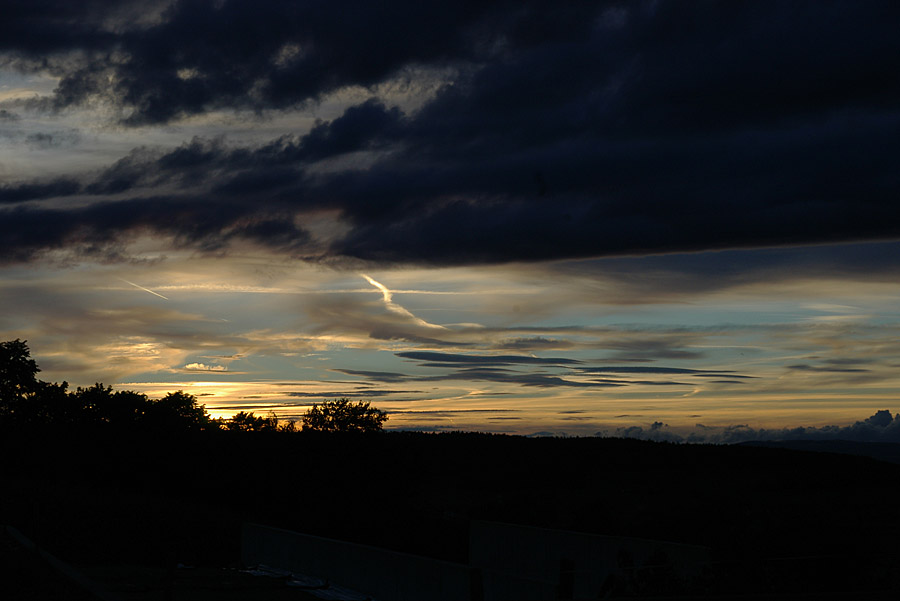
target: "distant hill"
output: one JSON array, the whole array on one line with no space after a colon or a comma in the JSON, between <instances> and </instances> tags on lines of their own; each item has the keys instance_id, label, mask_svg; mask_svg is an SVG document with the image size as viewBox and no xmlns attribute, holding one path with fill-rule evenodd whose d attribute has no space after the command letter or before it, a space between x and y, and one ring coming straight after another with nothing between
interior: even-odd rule
<instances>
[{"instance_id":1,"label":"distant hill","mask_svg":"<svg viewBox=\"0 0 900 601\"><path fill-rule=\"evenodd\" d=\"M92 564L162 565L176 561L188 565L227 565L237 559L241 523L245 521L464 563L468 553L468 527L474 519L588 533L672 541L711 547L716 562L710 591L848 591L900 589L899 521L891 519L900 503L900 464L897 445L842 442L797 442L730 445L694 445L605 438L535 438L467 433L432 434L395 432L356 436L309 433L207 431L160 433L65 428L53 431L0 431L0 479L6 487L0 498L0 523L10 523L63 560Z\"/></svg>"},{"instance_id":2,"label":"distant hill","mask_svg":"<svg viewBox=\"0 0 900 601\"><path fill-rule=\"evenodd\" d=\"M744 446L788 449L802 451L832 453L868 457L881 461L900 464L900 443L868 442L862 442L843 440L785 440L783 441L754 441L741 443L737 446Z\"/></svg>"}]
</instances>

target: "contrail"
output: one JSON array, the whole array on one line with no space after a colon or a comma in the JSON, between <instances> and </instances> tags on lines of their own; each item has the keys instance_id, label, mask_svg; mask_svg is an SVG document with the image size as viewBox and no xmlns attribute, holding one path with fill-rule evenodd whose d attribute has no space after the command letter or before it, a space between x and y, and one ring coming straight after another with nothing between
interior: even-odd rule
<instances>
[{"instance_id":1,"label":"contrail","mask_svg":"<svg viewBox=\"0 0 900 601\"><path fill-rule=\"evenodd\" d=\"M165 296L130 281L126 280L122 278L117 278L120 280L139 289L166 300L171 300Z\"/></svg>"},{"instance_id":2,"label":"contrail","mask_svg":"<svg viewBox=\"0 0 900 601\"><path fill-rule=\"evenodd\" d=\"M361 274L369 283L377 288L382 292L383 296L384 302L389 304L392 303L392 294L390 290L382 284L378 282L369 276L365 274Z\"/></svg>"},{"instance_id":3,"label":"contrail","mask_svg":"<svg viewBox=\"0 0 900 601\"><path fill-rule=\"evenodd\" d=\"M365 274L359 274L382 293L385 305L388 310L412 319L419 325L430 328L441 329L447 329L443 326L429 323L419 318L403 307L393 302L392 297L392 292L384 285Z\"/></svg>"}]
</instances>

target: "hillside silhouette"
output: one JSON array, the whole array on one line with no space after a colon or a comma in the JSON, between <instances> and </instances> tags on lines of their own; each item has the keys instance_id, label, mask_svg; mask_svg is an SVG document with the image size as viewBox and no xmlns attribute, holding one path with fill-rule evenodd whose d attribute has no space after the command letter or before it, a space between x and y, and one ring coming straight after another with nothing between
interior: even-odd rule
<instances>
[{"instance_id":1,"label":"hillside silhouette","mask_svg":"<svg viewBox=\"0 0 900 601\"><path fill-rule=\"evenodd\" d=\"M277 429L245 430L210 427L206 417L180 398L160 407L160 416L139 426L117 427L115 420L87 422L55 416L45 422L10 419L9 398L4 396L5 412L0 420L0 475L7 491L0 499L0 522L11 524L60 557L83 564L232 565L238 560L240 525L248 521L465 563L470 520L486 520L586 532L674 541L709 546L715 559L706 580L691 594L896 591L900 583L899 524L895 517L900 495L900 465L852 455L749 446L675 444L612 438L536 438L470 433L431 434L408 432L338 433ZM66 395L82 400L94 394L129 416L134 397L95 387ZM7 384L4 389L17 412L34 392ZM39 412L19 415L44 415L54 407L46 403Z\"/></svg>"}]
</instances>

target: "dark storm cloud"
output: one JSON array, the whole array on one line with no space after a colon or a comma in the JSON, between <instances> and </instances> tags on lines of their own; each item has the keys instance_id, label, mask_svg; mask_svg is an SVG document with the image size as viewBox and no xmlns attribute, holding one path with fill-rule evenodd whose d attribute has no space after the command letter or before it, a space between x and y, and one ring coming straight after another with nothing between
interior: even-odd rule
<instances>
[{"instance_id":1,"label":"dark storm cloud","mask_svg":"<svg viewBox=\"0 0 900 601\"><path fill-rule=\"evenodd\" d=\"M81 103L97 96L111 96L132 111L126 122L134 125L163 122L216 107L269 108L291 106L347 85L375 85L405 66L472 59L479 48L491 42L489 26L512 18L492 5L512 7L510 2L460 2L422 3L409 0L375 3L362 0L331 4L305 1L260 3L248 0L176 0L153 25L119 22L112 30L101 22L104 8L116 2L75 3L49 0L41 3L13 2L0 35L0 48L37 62L49 53L59 54L93 51L70 59L77 66L63 75L53 102L60 107Z\"/></svg>"},{"instance_id":2,"label":"dark storm cloud","mask_svg":"<svg viewBox=\"0 0 900 601\"><path fill-rule=\"evenodd\" d=\"M402 134L401 125L402 113L395 107L387 110L381 102L374 99L370 99L362 104L348 108L341 117L327 123L320 123L301 139L297 157L306 159L323 158L349 152L369 149L377 146L379 142L398 138Z\"/></svg>"},{"instance_id":3,"label":"dark storm cloud","mask_svg":"<svg viewBox=\"0 0 900 601\"><path fill-rule=\"evenodd\" d=\"M293 223L290 217L273 212L262 213L245 204L229 203L213 203L192 198L163 197L101 203L70 210L17 207L2 213L4 234L0 242L0 262L27 260L45 251L63 248L84 255L112 260L123 258L119 253L120 245L148 229L169 236L177 246L187 246L213 252L223 248L238 238L273 245L279 241L291 248L299 248L308 238L308 234ZM13 189L9 191L0 190L0 200L6 192L11 195L23 194L23 190Z\"/></svg>"},{"instance_id":4,"label":"dark storm cloud","mask_svg":"<svg viewBox=\"0 0 900 601\"><path fill-rule=\"evenodd\" d=\"M847 51L833 41L868 35L861 22L876 16L845 6L850 21L842 21L840 6L818 12L810 23L804 11L782 11L770 4L662 4L659 14L629 14L630 23L618 31L595 32L585 38L545 44L488 65L427 105L410 126L417 157L432 157L446 175L396 166L392 179L357 181L375 196L381 181L385 196L404 198L403 190L428 188L443 201L430 203L429 210L380 221L367 211L340 248L341 253L372 259L415 257L438 262L532 259L657 250L690 249L898 235L894 157L897 153L898 118L887 99L898 97L896 81L884 86L881 54L896 43L886 27L875 26L875 38ZM866 60L858 72L851 65Z\"/></svg>"},{"instance_id":5,"label":"dark storm cloud","mask_svg":"<svg viewBox=\"0 0 900 601\"><path fill-rule=\"evenodd\" d=\"M74 195L80 191L81 185L78 181L68 178L58 178L44 182L34 182L18 184L9 184L0 186L0 204L13 204L32 200Z\"/></svg>"},{"instance_id":6,"label":"dark storm cloud","mask_svg":"<svg viewBox=\"0 0 900 601\"><path fill-rule=\"evenodd\" d=\"M135 149L127 155L99 173L82 189L84 193L101 195L115 194L148 187L168 186L178 189L213 188L212 199L238 195L251 196L255 201L261 197L269 201L276 200L269 193L285 182L297 186L303 182L303 173L298 168L300 159L311 157L319 159L302 147L302 141L292 136L284 136L267 144L253 148L232 148L225 145L222 139L204 139L196 137L173 150L163 153L143 147Z\"/></svg>"},{"instance_id":7,"label":"dark storm cloud","mask_svg":"<svg viewBox=\"0 0 900 601\"><path fill-rule=\"evenodd\" d=\"M319 124L304 136L285 135L266 144L251 148L230 147L221 138L207 139L196 137L172 150L164 152L146 147L138 147L111 165L79 181L73 178L8 184L10 202L45 199L62 196L85 195L105 196L165 187L183 193L203 193L203 201L217 202L223 199L240 199L262 211L271 204L280 204L295 211L303 208L332 206L316 188L317 184L307 176L304 169L310 164L343 152L365 149L353 144L360 128L367 130L367 148L377 146L377 131L387 128L399 119L397 109L387 109L381 102L371 99L360 105L348 108L344 115L331 122ZM62 132L56 136L40 133L27 136L30 143L58 144L60 140L71 142L72 132ZM370 119L376 121L368 127L360 123Z\"/></svg>"},{"instance_id":8,"label":"dark storm cloud","mask_svg":"<svg viewBox=\"0 0 900 601\"><path fill-rule=\"evenodd\" d=\"M61 0L3 0L1 4L3 18L0 22L0 52L7 52L19 56L41 60L48 53L99 50L111 50L118 37L111 31L106 31L103 23L104 19L117 9L126 9L139 3L119 0L87 0L76 2Z\"/></svg>"},{"instance_id":9,"label":"dark storm cloud","mask_svg":"<svg viewBox=\"0 0 900 601\"><path fill-rule=\"evenodd\" d=\"M183 203L218 204L257 223L245 233L276 248L297 251L288 214L318 208L334 209L347 232L332 239L320 259L432 264L464 264L895 238L900 236L900 179L895 158L900 155L900 38L896 34L900 5L894 2L648 2L644 3L456 2L321 3L188 0L174 3L157 18L131 22L123 17L138 6L120 2L116 19L102 17L110 2L6 2L0 33L0 59L22 70L47 71L61 78L51 103L60 109L99 99L121 106L127 125L160 124L214 109L265 110L302 107L342 88L400 82L415 70L445 73L442 86L420 109L405 114L386 97L364 101L302 136L288 136L256 148L231 148L217 142L195 141L167 154L133 153L68 194L125 194L142 187L168 186L182 191ZM44 182L9 183L7 203L35 198ZM369 163L315 171L317 161L366 152ZM105 227L81 220L82 235L103 244ZM41 237L48 246L67 244L68 231L51 228ZM147 219L147 228L170 232L159 220Z\"/></svg>"}]
</instances>

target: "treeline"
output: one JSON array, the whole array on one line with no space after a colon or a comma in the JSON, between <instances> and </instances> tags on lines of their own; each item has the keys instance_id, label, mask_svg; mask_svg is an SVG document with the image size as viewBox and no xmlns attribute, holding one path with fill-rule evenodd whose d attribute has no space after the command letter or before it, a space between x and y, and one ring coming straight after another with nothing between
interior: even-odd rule
<instances>
[{"instance_id":1,"label":"treeline","mask_svg":"<svg viewBox=\"0 0 900 601\"><path fill-rule=\"evenodd\" d=\"M165 431L171 433L217 430L294 432L300 430L343 431L379 431L387 417L386 413L370 407L368 403L351 403L347 398L313 405L300 422L279 420L274 414L258 416L251 412L240 412L228 419L212 418L195 396L182 391L172 392L159 399L151 399L145 394L133 391L118 391L99 383L89 387L70 390L67 382L49 383L36 378L40 369L32 358L26 342L18 339L0 343L0 427L81 426L95 425L137 430Z\"/></svg>"}]
</instances>

